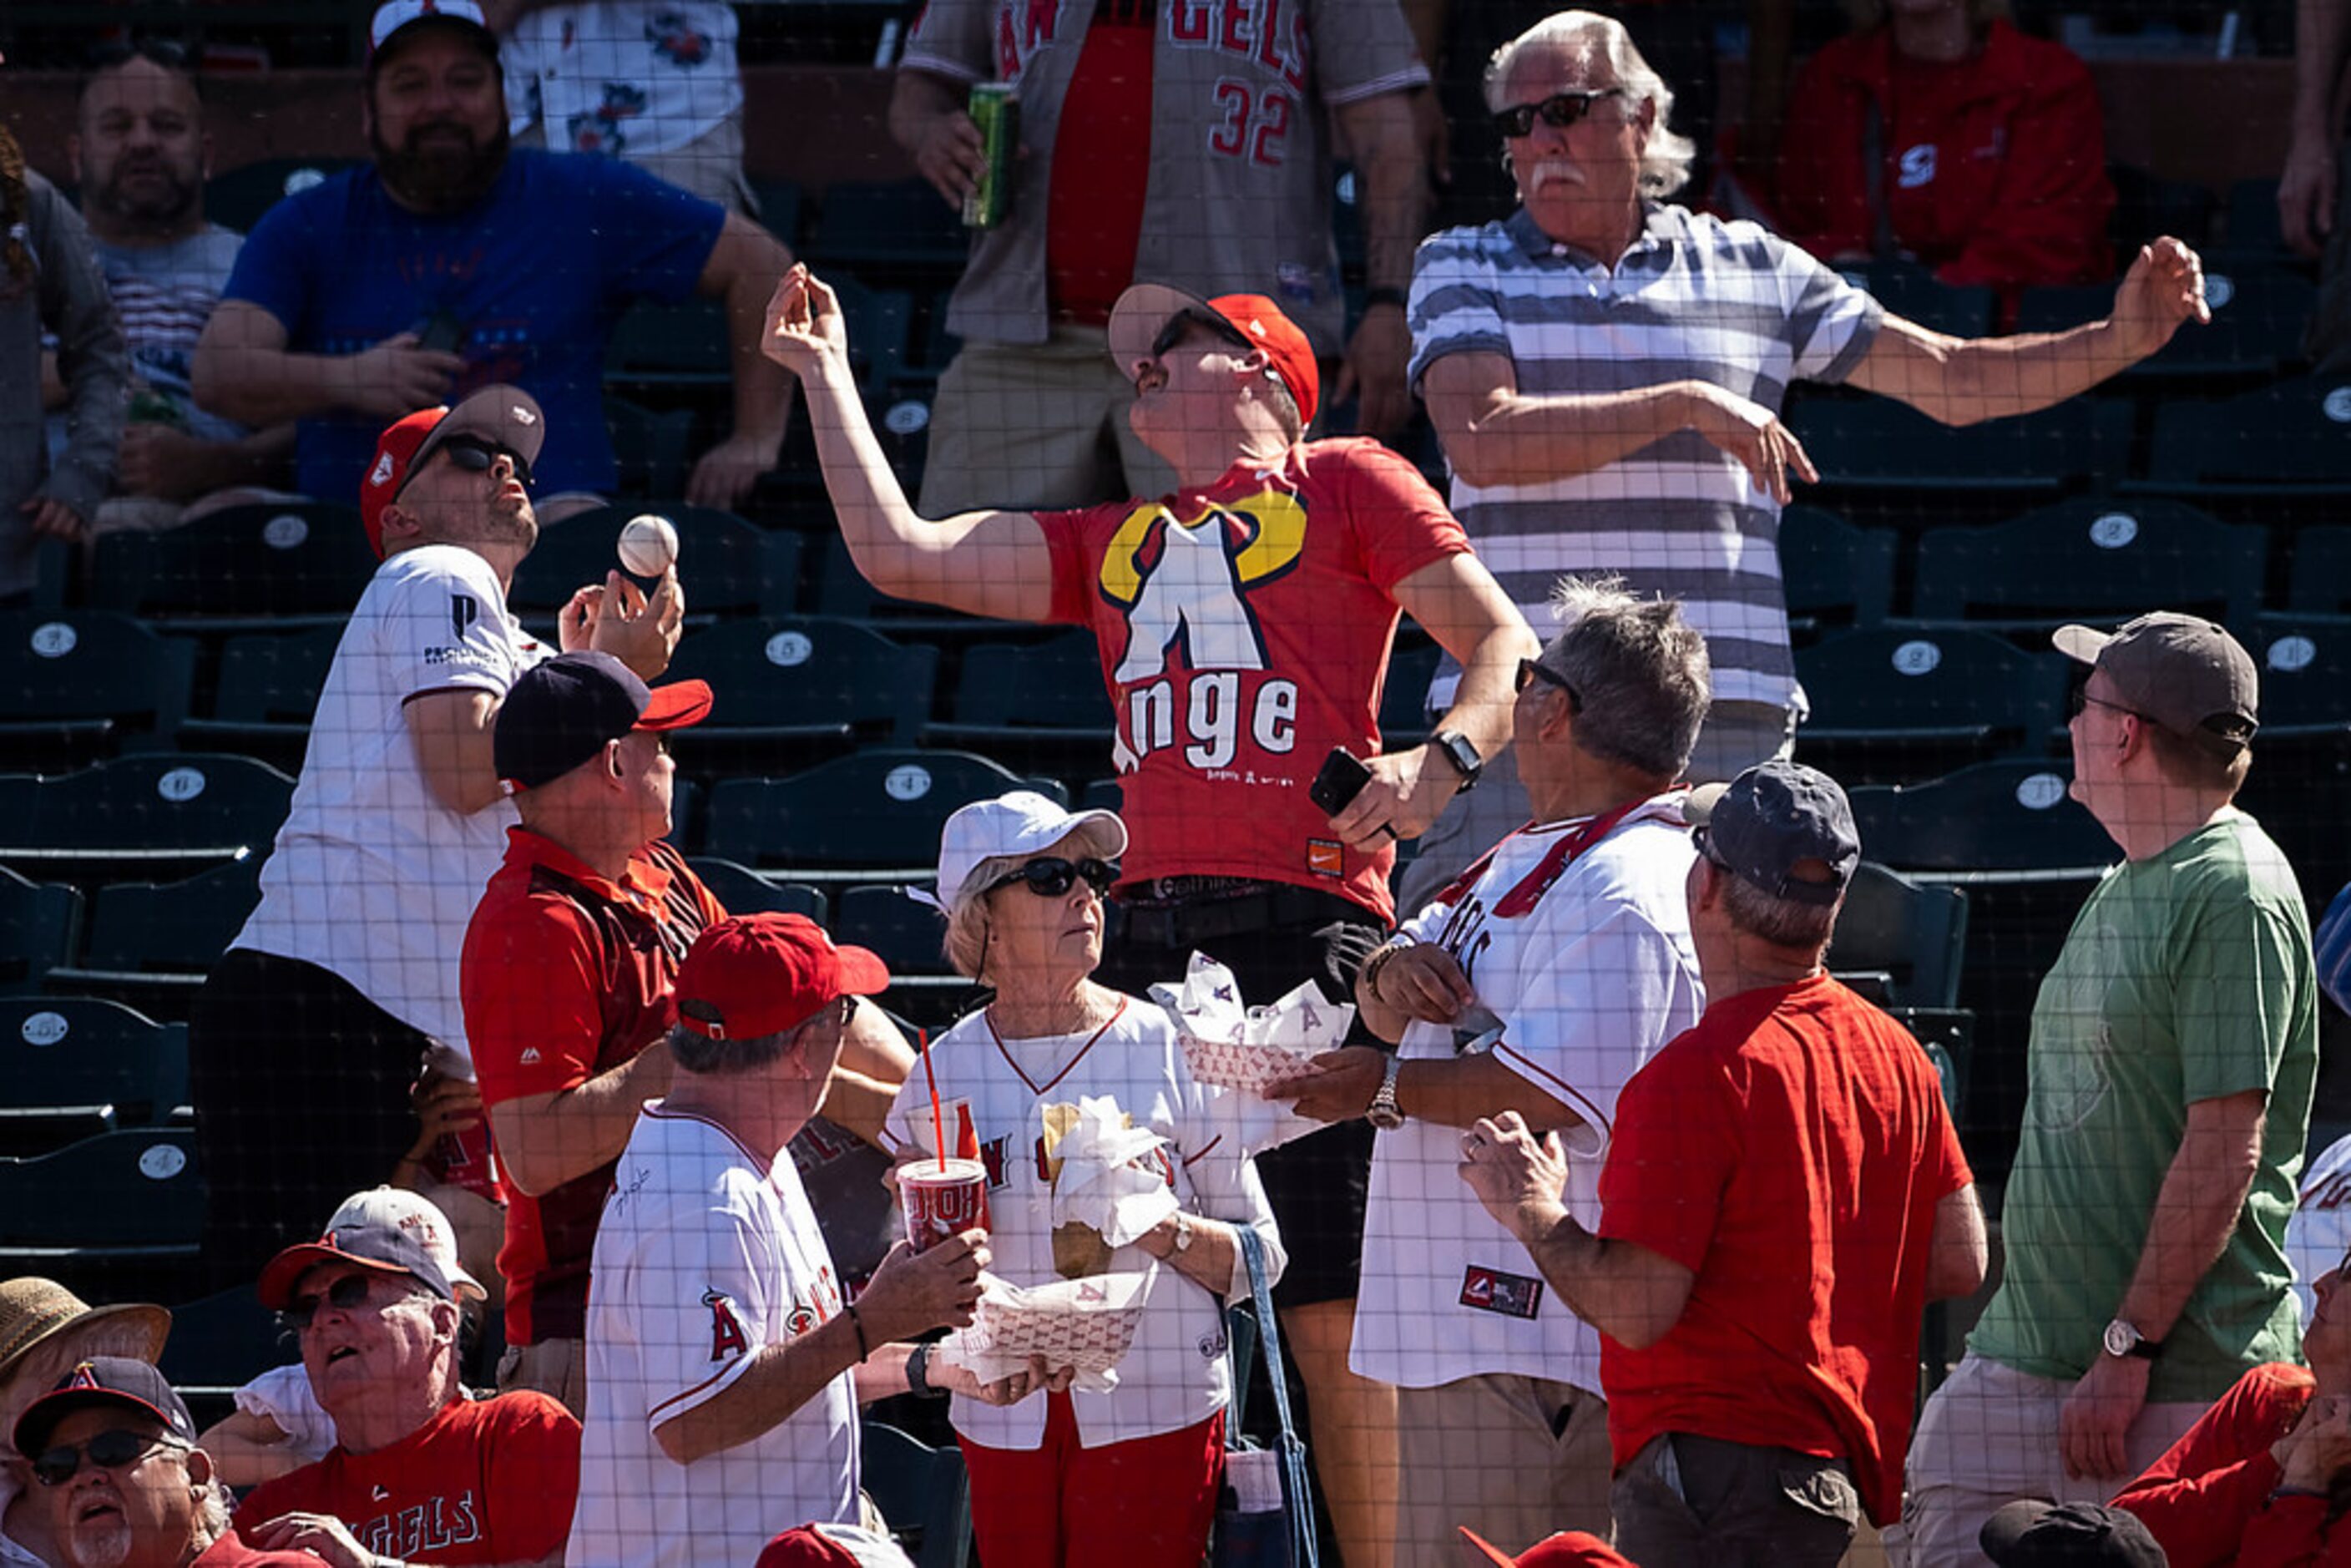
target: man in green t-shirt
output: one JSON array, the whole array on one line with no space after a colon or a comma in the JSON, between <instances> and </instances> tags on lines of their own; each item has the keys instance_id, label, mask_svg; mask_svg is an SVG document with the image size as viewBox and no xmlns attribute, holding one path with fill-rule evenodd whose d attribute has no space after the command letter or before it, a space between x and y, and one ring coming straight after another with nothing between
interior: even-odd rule
<instances>
[{"instance_id":1,"label":"man in green t-shirt","mask_svg":"<svg viewBox=\"0 0 2351 1568\"><path fill-rule=\"evenodd\" d=\"M1898 1563L1982 1563L1976 1537L1984 1519L2011 1498L2100 1501L2162 1453L2247 1368L2297 1356L2297 1321L2283 1250L2316 1068L2315 984L2305 913L2291 870L2274 843L2231 802L2247 772L2258 701L2256 667L2222 627L2191 616L2156 612L2107 634L2072 625L2056 633L2057 648L2089 669L2071 719L2074 794L2126 854L2088 898L2036 999L2029 1049L2030 1093L2003 1212L2004 1276L1953 1375L1928 1404L1911 1449Z\"/></svg>"}]
</instances>

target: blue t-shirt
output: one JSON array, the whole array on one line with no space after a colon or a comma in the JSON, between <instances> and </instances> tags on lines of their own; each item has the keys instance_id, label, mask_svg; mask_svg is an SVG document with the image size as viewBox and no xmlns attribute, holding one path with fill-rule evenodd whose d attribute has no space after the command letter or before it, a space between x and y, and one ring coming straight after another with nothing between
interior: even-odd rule
<instances>
[{"instance_id":1,"label":"blue t-shirt","mask_svg":"<svg viewBox=\"0 0 2351 1568\"><path fill-rule=\"evenodd\" d=\"M533 394L547 415L547 443L534 468L540 490L611 490L617 472L601 412L601 374L607 338L617 317L635 297L675 300L691 293L724 224L724 209L615 160L517 149L484 200L459 215L422 216L393 203L371 166L353 168L278 203L258 223L241 251L224 296L263 308L285 325L290 351L336 356L355 354L445 311L463 326L460 351L467 363L450 401L489 383L512 383ZM299 487L320 499L353 501L385 420L341 413L300 422L298 450Z\"/></svg>"}]
</instances>

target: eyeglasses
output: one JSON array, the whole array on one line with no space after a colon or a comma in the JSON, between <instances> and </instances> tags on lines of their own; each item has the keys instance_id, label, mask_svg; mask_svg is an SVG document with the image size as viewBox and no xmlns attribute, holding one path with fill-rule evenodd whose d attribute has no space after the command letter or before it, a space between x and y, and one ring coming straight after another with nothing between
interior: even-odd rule
<instances>
[{"instance_id":1,"label":"eyeglasses","mask_svg":"<svg viewBox=\"0 0 2351 1568\"><path fill-rule=\"evenodd\" d=\"M136 58L175 70L184 70L188 64L188 53L184 47L168 39L144 38L133 41L111 40L94 45L89 54L91 68L99 70L110 69L124 65Z\"/></svg>"},{"instance_id":2,"label":"eyeglasses","mask_svg":"<svg viewBox=\"0 0 2351 1568\"><path fill-rule=\"evenodd\" d=\"M1729 863L1712 850L1709 831L1705 825L1696 825L1689 830L1693 844L1701 857L1717 868L1727 871L1730 870Z\"/></svg>"},{"instance_id":3,"label":"eyeglasses","mask_svg":"<svg viewBox=\"0 0 2351 1568\"><path fill-rule=\"evenodd\" d=\"M1250 347L1249 340L1234 325L1221 317L1202 309L1187 308L1169 318L1152 342L1151 354L1154 359L1164 358L1180 344L1195 327L1208 330L1222 341L1237 347Z\"/></svg>"},{"instance_id":4,"label":"eyeglasses","mask_svg":"<svg viewBox=\"0 0 2351 1568\"><path fill-rule=\"evenodd\" d=\"M1120 875L1119 862L1091 857L1075 862L1059 856L1036 858L989 885L989 893L1019 883L1025 883L1031 893L1043 897L1058 897L1067 894L1081 877L1098 895L1105 894Z\"/></svg>"},{"instance_id":5,"label":"eyeglasses","mask_svg":"<svg viewBox=\"0 0 2351 1568\"><path fill-rule=\"evenodd\" d=\"M474 436L458 435L448 438L440 447L455 465L466 472L479 474L490 471L497 458L504 457L509 461L514 477L528 489L534 483L528 460L511 449Z\"/></svg>"},{"instance_id":6,"label":"eyeglasses","mask_svg":"<svg viewBox=\"0 0 2351 1568\"><path fill-rule=\"evenodd\" d=\"M1547 125L1562 130L1569 129L1586 117L1595 100L1625 96L1621 86L1599 89L1563 91L1535 103L1522 103L1493 112L1492 120L1499 132L1507 139L1521 139L1531 134L1538 115Z\"/></svg>"},{"instance_id":7,"label":"eyeglasses","mask_svg":"<svg viewBox=\"0 0 2351 1568\"><path fill-rule=\"evenodd\" d=\"M1531 682L1539 680L1565 693L1569 702L1571 712L1581 713L1581 697L1574 686L1562 675L1531 658L1521 658L1518 664L1514 690L1522 695Z\"/></svg>"},{"instance_id":8,"label":"eyeglasses","mask_svg":"<svg viewBox=\"0 0 2351 1568\"><path fill-rule=\"evenodd\" d=\"M339 1279L323 1292L296 1297L278 1315L282 1325L298 1332L306 1331L322 1306L329 1306L346 1312L355 1311L367 1301L374 1279L366 1273L352 1273Z\"/></svg>"},{"instance_id":9,"label":"eyeglasses","mask_svg":"<svg viewBox=\"0 0 2351 1568\"><path fill-rule=\"evenodd\" d=\"M110 1470L130 1467L158 1448L186 1448L189 1445L166 1434L149 1435L120 1428L102 1431L81 1445L56 1445L31 1460L32 1474L42 1486L54 1488L69 1482L80 1470L85 1459L100 1469Z\"/></svg>"},{"instance_id":10,"label":"eyeglasses","mask_svg":"<svg viewBox=\"0 0 2351 1568\"><path fill-rule=\"evenodd\" d=\"M2148 722L2147 716L2135 709L2090 695L2085 685L2076 685L2069 692L2068 719L2079 717L2088 706L2097 706Z\"/></svg>"}]
</instances>

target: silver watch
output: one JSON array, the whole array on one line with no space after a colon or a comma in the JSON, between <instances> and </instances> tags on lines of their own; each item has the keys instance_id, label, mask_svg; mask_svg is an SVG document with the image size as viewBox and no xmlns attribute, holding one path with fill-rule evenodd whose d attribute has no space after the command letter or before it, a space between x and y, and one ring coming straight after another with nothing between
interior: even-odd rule
<instances>
[{"instance_id":1,"label":"silver watch","mask_svg":"<svg viewBox=\"0 0 2351 1568\"><path fill-rule=\"evenodd\" d=\"M2132 1357L2153 1360L2161 1349L2160 1343L2147 1339L2136 1325L2119 1317L2108 1322L2103 1332L2102 1342L2105 1354L2118 1358Z\"/></svg>"},{"instance_id":2,"label":"silver watch","mask_svg":"<svg viewBox=\"0 0 2351 1568\"><path fill-rule=\"evenodd\" d=\"M1401 1061L1400 1056L1392 1054L1387 1057L1383 1080L1366 1109L1365 1117L1374 1128L1383 1131L1395 1130L1404 1124L1405 1118L1400 1108L1396 1093L1396 1088Z\"/></svg>"},{"instance_id":3,"label":"silver watch","mask_svg":"<svg viewBox=\"0 0 2351 1568\"><path fill-rule=\"evenodd\" d=\"M1179 1210L1176 1217L1176 1228L1169 1257L1179 1256L1188 1250L1194 1243L1195 1232L1187 1215Z\"/></svg>"}]
</instances>

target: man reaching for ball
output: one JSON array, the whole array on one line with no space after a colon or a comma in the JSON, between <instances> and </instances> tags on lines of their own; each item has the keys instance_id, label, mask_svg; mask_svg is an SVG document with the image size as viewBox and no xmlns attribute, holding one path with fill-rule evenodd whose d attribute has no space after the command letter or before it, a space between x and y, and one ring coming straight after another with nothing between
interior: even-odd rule
<instances>
[{"instance_id":1,"label":"man reaching for ball","mask_svg":"<svg viewBox=\"0 0 2351 1568\"><path fill-rule=\"evenodd\" d=\"M547 434L539 406L527 394L502 384L405 417L383 432L360 489L361 522L382 563L355 608L322 689L291 809L261 875L262 902L210 976L192 1014L190 1048L199 1153L212 1197L204 1256L217 1289L245 1281L350 1192L381 1183L417 1139L408 1092L428 1044L438 1039L471 1066L459 999L459 952L470 915L517 818L492 758L493 721L514 680L553 653L524 632L505 602L514 572L538 539L529 469ZM665 670L678 637L684 598L673 573L648 596L617 572L575 593L559 618L562 649L603 652L648 679Z\"/></svg>"}]
</instances>

